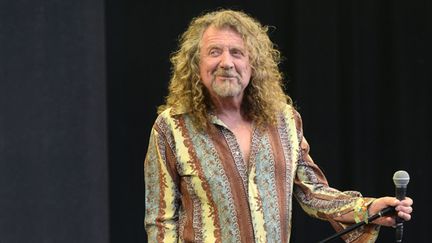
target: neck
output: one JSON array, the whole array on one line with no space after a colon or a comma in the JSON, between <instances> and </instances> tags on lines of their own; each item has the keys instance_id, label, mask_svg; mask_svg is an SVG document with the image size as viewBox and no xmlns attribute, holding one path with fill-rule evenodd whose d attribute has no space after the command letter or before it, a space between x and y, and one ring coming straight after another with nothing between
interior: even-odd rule
<instances>
[{"instance_id":1,"label":"neck","mask_svg":"<svg viewBox=\"0 0 432 243\"><path fill-rule=\"evenodd\" d=\"M236 106L224 105L226 106L217 106L215 110L215 115L225 123L228 127L233 128L234 128L242 124L248 123L249 124L250 122L244 114L242 110L240 105Z\"/></svg>"},{"instance_id":2,"label":"neck","mask_svg":"<svg viewBox=\"0 0 432 243\"><path fill-rule=\"evenodd\" d=\"M242 116L242 112L241 101L235 98L230 97L228 98L222 98L214 99L213 102L215 109L215 111L216 115L220 116L235 117L240 117Z\"/></svg>"},{"instance_id":3,"label":"neck","mask_svg":"<svg viewBox=\"0 0 432 243\"><path fill-rule=\"evenodd\" d=\"M244 112L242 109L242 104L243 94L236 96L232 97L228 97L212 96L211 99L215 109L214 108L215 115L217 115L224 123L233 125L237 123L249 122L245 115L244 117Z\"/></svg>"}]
</instances>

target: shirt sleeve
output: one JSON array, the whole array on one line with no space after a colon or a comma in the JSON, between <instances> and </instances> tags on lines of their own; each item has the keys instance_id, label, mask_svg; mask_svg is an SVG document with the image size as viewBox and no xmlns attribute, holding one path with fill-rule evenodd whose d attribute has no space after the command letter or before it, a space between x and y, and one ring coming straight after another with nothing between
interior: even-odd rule
<instances>
[{"instance_id":1,"label":"shirt sleeve","mask_svg":"<svg viewBox=\"0 0 432 243\"><path fill-rule=\"evenodd\" d=\"M313 161L309 154L310 147L303 135L301 117L297 112L295 116L300 144L300 156L297 162L297 167L294 190L294 194L303 209L307 214L320 219L329 221L336 231L341 231L350 225L345 224L335 219L347 213L353 213L356 221L366 220L368 215L361 215L367 212L367 207L375 199L362 197L359 192L351 191L346 191L342 192L333 188L329 187L328 183L323 173L317 165ZM374 224L367 224L341 237L347 242L375 242L379 231L379 226Z\"/></svg>"},{"instance_id":2,"label":"shirt sleeve","mask_svg":"<svg viewBox=\"0 0 432 243\"><path fill-rule=\"evenodd\" d=\"M144 223L149 242L178 242L178 201L179 197L177 179L175 167L175 156L163 132L155 125L151 132L147 154L144 163L145 197L145 216Z\"/></svg>"}]
</instances>

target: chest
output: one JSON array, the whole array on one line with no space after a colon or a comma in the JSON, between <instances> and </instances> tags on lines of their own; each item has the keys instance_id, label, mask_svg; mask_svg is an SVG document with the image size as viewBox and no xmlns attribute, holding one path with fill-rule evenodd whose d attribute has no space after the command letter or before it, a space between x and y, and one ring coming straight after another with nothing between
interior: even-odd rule
<instances>
[{"instance_id":1,"label":"chest","mask_svg":"<svg viewBox=\"0 0 432 243\"><path fill-rule=\"evenodd\" d=\"M233 136L241 153L243 161L246 165L248 164L250 157L250 153L252 144L252 140L253 134L252 127L244 126L242 127L237 128L231 130L232 134L231 136ZM230 136L229 134L226 136Z\"/></svg>"}]
</instances>

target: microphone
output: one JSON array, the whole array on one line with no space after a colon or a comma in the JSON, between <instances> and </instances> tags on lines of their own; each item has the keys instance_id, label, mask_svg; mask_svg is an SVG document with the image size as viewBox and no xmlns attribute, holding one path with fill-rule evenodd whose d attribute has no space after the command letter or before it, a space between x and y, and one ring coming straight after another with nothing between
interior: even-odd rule
<instances>
[{"instance_id":1,"label":"microphone","mask_svg":"<svg viewBox=\"0 0 432 243\"><path fill-rule=\"evenodd\" d=\"M405 199L406 191L410 178L408 173L406 171L400 170L396 172L395 171L393 178L393 179L395 186L395 192L397 200L401 200ZM399 217L396 216L396 242L402 242L403 228L403 219Z\"/></svg>"}]
</instances>

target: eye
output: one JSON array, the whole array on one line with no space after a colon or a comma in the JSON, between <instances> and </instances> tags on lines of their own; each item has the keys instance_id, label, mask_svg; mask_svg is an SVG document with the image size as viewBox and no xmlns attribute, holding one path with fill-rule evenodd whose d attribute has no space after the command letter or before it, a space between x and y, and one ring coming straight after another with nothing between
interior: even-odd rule
<instances>
[{"instance_id":1,"label":"eye","mask_svg":"<svg viewBox=\"0 0 432 243\"><path fill-rule=\"evenodd\" d=\"M210 48L209 55L214 57L220 55L221 51L220 49L216 48L212 48L211 50Z\"/></svg>"},{"instance_id":2,"label":"eye","mask_svg":"<svg viewBox=\"0 0 432 243\"><path fill-rule=\"evenodd\" d=\"M244 55L243 51L242 51L238 49L232 49L231 52L232 55L236 57L243 57Z\"/></svg>"}]
</instances>

